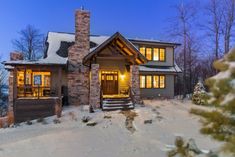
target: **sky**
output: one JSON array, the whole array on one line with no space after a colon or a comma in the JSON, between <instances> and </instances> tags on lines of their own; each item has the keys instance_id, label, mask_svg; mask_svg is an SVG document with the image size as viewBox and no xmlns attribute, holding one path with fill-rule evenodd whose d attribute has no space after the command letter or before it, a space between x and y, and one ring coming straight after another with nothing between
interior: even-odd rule
<instances>
[{"instance_id":1,"label":"sky","mask_svg":"<svg viewBox=\"0 0 235 157\"><path fill-rule=\"evenodd\" d=\"M190 0L36 0L0 0L0 53L2 57L2 60L9 60L9 53L15 49L12 45L12 40L19 38L18 32L23 29L29 24L40 30L40 32L46 35L48 31L65 32L74 32L74 14L76 9L80 9L82 6L91 12L91 34L98 35L111 35L118 31L126 37L133 38L156 39L160 40L164 38L164 34L169 24L169 18L174 17L175 12L173 6L178 3Z\"/></svg>"}]
</instances>

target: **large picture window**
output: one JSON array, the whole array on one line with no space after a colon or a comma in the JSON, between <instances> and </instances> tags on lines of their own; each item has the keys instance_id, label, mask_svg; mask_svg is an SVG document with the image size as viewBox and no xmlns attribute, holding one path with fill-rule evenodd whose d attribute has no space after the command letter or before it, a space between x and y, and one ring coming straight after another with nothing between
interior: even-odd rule
<instances>
[{"instance_id":1,"label":"large picture window","mask_svg":"<svg viewBox=\"0 0 235 157\"><path fill-rule=\"evenodd\" d=\"M139 50L143 56L144 55L149 61L158 61L165 62L166 60L166 52L165 48L150 48L140 47Z\"/></svg>"},{"instance_id":2,"label":"large picture window","mask_svg":"<svg viewBox=\"0 0 235 157\"><path fill-rule=\"evenodd\" d=\"M158 88L162 89L166 87L165 76L166 75L140 75L140 88Z\"/></svg>"},{"instance_id":3,"label":"large picture window","mask_svg":"<svg viewBox=\"0 0 235 157\"><path fill-rule=\"evenodd\" d=\"M21 70L17 71L17 97L46 97L50 96L51 78L51 74L52 73L43 71L44 72L32 71L31 69L27 69L25 70Z\"/></svg>"}]
</instances>

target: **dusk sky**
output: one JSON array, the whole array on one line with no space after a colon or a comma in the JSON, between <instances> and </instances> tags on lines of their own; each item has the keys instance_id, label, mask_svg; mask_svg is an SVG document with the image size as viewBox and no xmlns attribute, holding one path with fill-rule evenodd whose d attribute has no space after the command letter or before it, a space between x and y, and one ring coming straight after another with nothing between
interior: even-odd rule
<instances>
[{"instance_id":1,"label":"dusk sky","mask_svg":"<svg viewBox=\"0 0 235 157\"><path fill-rule=\"evenodd\" d=\"M169 24L168 22L169 18L174 17L174 11L173 6L176 4L181 2L183 0L115 0L61 0L37 0L39 1L31 0L0 0L0 52L2 55L3 60L8 60L9 56L9 52L14 50L12 44L12 40L17 38L20 36L16 33L27 26L26 25L30 24L39 29L42 33L46 35L48 31L69 32L74 32L74 12L82 6L91 12L91 34L102 35L111 35L118 31L127 37L135 38L160 39L164 39L164 33Z\"/></svg>"}]
</instances>

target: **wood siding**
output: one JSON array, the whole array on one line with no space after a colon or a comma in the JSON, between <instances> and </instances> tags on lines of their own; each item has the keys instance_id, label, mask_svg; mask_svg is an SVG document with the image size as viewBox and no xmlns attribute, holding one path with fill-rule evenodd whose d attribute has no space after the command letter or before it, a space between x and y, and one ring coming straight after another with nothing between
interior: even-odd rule
<instances>
[{"instance_id":1,"label":"wood siding","mask_svg":"<svg viewBox=\"0 0 235 157\"><path fill-rule=\"evenodd\" d=\"M17 99L15 100L14 109L15 123L18 123L30 120L51 116L55 114L55 111L56 99Z\"/></svg>"}]
</instances>

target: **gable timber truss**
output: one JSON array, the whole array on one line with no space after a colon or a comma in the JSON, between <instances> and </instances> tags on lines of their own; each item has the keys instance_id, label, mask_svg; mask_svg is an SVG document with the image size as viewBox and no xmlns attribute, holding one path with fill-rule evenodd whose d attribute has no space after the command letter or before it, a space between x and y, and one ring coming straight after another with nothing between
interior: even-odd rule
<instances>
[{"instance_id":1,"label":"gable timber truss","mask_svg":"<svg viewBox=\"0 0 235 157\"><path fill-rule=\"evenodd\" d=\"M147 62L147 60L136 48L130 41L126 39L118 32L117 32L107 40L99 46L86 56L84 57L83 62L84 65L90 65L91 63L96 61L96 58L105 59L114 59L112 60L124 59L134 65L138 65L143 64ZM101 54L102 50L106 49L106 48L110 50L111 54Z\"/></svg>"}]
</instances>

